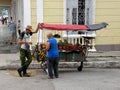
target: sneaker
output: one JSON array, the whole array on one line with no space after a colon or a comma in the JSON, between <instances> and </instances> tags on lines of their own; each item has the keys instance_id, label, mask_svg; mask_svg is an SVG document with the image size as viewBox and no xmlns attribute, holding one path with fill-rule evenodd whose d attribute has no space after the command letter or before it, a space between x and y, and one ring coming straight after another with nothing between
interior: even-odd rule
<instances>
[{"instance_id":1,"label":"sneaker","mask_svg":"<svg viewBox=\"0 0 120 90\"><path fill-rule=\"evenodd\" d=\"M30 77L30 75L28 74L23 74L23 77Z\"/></svg>"},{"instance_id":2,"label":"sneaker","mask_svg":"<svg viewBox=\"0 0 120 90\"><path fill-rule=\"evenodd\" d=\"M55 78L60 78L57 76L55 76Z\"/></svg>"},{"instance_id":3,"label":"sneaker","mask_svg":"<svg viewBox=\"0 0 120 90\"><path fill-rule=\"evenodd\" d=\"M10 46L11 45L14 43L10 42Z\"/></svg>"}]
</instances>

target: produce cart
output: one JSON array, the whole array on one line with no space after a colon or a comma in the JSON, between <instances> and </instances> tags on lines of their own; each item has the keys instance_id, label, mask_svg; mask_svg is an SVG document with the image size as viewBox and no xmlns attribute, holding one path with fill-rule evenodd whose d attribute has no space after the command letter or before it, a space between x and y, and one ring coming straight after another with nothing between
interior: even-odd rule
<instances>
[{"instance_id":1,"label":"produce cart","mask_svg":"<svg viewBox=\"0 0 120 90\"><path fill-rule=\"evenodd\" d=\"M69 62L80 62L80 66L76 69L78 69L78 71L82 71L83 66L83 62L86 61L86 56L87 58L89 48L91 48L90 41L90 39L94 38L92 37L86 37L85 36L81 38L84 38L84 45L79 42L81 41L77 40L77 43L71 44L73 43L68 43L67 40L68 42L67 38L68 39L67 37L63 43L61 40L58 42L59 54L60 58L60 62L64 62L62 61ZM46 24L42 23L40 24L40 28L43 30L54 30L69 31L74 31L72 30L77 31L86 32L99 30L106 27L108 24L103 22L103 23L91 25L87 26L88 25L71 25L55 24ZM41 66L44 70L46 67L46 63L45 65L46 59L46 52L44 50L45 46L44 48L44 45L36 45L35 52L34 50L33 57L34 55L37 59L38 62L41 62ZM36 52L36 56L35 55Z\"/></svg>"}]
</instances>

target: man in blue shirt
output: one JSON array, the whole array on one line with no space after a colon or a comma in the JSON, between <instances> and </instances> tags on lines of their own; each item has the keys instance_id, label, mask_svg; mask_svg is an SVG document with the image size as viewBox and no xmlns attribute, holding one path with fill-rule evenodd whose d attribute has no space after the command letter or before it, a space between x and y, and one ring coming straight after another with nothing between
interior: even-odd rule
<instances>
[{"instance_id":1,"label":"man in blue shirt","mask_svg":"<svg viewBox=\"0 0 120 90\"><path fill-rule=\"evenodd\" d=\"M47 56L48 60L47 61L48 70L49 78L52 79L53 79L53 73L54 71L54 75L57 79L58 77L58 65L59 57L58 44L56 39L54 38L53 37L52 33L51 33L47 34L47 36L48 40L46 44Z\"/></svg>"},{"instance_id":2,"label":"man in blue shirt","mask_svg":"<svg viewBox=\"0 0 120 90\"><path fill-rule=\"evenodd\" d=\"M12 23L10 23L9 27L12 34L11 40L11 44L14 43L16 43L16 25L13 21Z\"/></svg>"}]
</instances>

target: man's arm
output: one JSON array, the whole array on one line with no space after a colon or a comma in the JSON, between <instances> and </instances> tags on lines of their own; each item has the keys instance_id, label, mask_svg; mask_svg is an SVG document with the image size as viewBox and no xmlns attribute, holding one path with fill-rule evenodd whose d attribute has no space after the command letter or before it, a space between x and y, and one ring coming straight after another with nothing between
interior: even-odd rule
<instances>
[{"instance_id":1,"label":"man's arm","mask_svg":"<svg viewBox=\"0 0 120 90\"><path fill-rule=\"evenodd\" d=\"M48 42L45 43L46 49L47 52L50 48L50 43Z\"/></svg>"},{"instance_id":2,"label":"man's arm","mask_svg":"<svg viewBox=\"0 0 120 90\"><path fill-rule=\"evenodd\" d=\"M19 38L18 41L19 44L32 44L32 42L25 42L21 40L23 39Z\"/></svg>"},{"instance_id":3,"label":"man's arm","mask_svg":"<svg viewBox=\"0 0 120 90\"><path fill-rule=\"evenodd\" d=\"M32 31L33 34L38 32L39 28L40 30L39 25L40 24L39 22L36 29L33 33Z\"/></svg>"}]
</instances>

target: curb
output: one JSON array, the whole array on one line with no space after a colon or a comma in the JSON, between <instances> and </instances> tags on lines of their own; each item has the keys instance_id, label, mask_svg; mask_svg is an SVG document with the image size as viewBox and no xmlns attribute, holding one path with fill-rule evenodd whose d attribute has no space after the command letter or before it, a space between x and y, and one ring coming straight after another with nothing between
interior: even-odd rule
<instances>
[{"instance_id":1,"label":"curb","mask_svg":"<svg viewBox=\"0 0 120 90\"><path fill-rule=\"evenodd\" d=\"M107 61L109 60L105 61L94 61L84 62L83 64L83 68L120 68L120 60L113 60L115 61L111 60ZM76 68L80 66L81 65L80 62L60 62L59 64L59 68ZM21 66L19 65L21 64L15 63L7 65L3 66L0 66L0 70L8 70L17 69ZM34 62L30 64L29 68L34 69L41 69L40 63Z\"/></svg>"}]
</instances>

